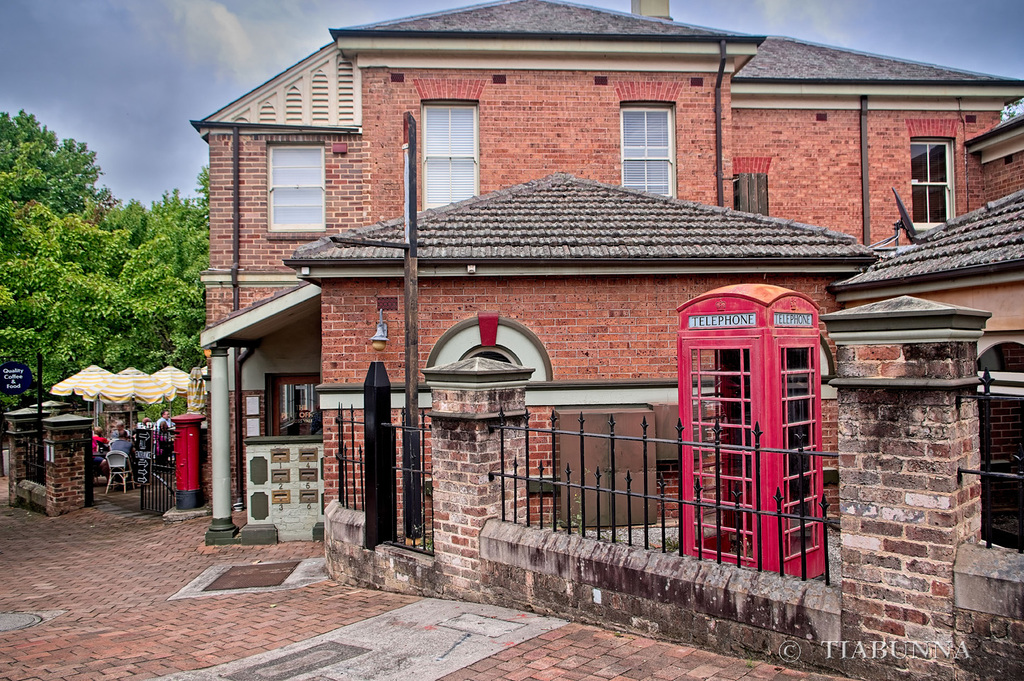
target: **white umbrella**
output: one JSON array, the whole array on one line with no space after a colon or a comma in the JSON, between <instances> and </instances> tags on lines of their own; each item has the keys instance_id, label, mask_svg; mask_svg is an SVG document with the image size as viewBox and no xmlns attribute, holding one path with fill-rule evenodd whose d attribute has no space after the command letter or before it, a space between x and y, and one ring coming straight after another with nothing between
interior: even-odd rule
<instances>
[{"instance_id":1,"label":"white umbrella","mask_svg":"<svg viewBox=\"0 0 1024 681\"><path fill-rule=\"evenodd\" d=\"M99 382L95 389L91 389L82 395L88 400L94 400L98 399L113 402L121 402L134 401L149 404L173 400L177 392L175 387L170 383L130 367L116 374L112 375Z\"/></svg>"},{"instance_id":2,"label":"white umbrella","mask_svg":"<svg viewBox=\"0 0 1024 681\"><path fill-rule=\"evenodd\" d=\"M84 369L52 386L49 392L54 395L63 396L71 395L72 393L82 396L95 392L100 384L114 374L96 365L90 365Z\"/></svg>"},{"instance_id":3,"label":"white umbrella","mask_svg":"<svg viewBox=\"0 0 1024 681\"><path fill-rule=\"evenodd\" d=\"M188 390L190 375L182 370L170 365L153 373L152 376L164 381L172 384L175 388L178 395L186 395Z\"/></svg>"}]
</instances>

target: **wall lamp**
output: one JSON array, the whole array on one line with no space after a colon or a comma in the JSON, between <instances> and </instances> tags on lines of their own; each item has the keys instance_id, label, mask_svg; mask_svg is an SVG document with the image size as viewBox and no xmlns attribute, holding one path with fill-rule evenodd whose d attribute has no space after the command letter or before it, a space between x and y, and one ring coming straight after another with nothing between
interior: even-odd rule
<instances>
[{"instance_id":1,"label":"wall lamp","mask_svg":"<svg viewBox=\"0 0 1024 681\"><path fill-rule=\"evenodd\" d=\"M375 335L370 339L373 349L378 352L383 352L388 341L388 328L387 324L383 319L383 310L379 310L379 321L378 321Z\"/></svg>"}]
</instances>

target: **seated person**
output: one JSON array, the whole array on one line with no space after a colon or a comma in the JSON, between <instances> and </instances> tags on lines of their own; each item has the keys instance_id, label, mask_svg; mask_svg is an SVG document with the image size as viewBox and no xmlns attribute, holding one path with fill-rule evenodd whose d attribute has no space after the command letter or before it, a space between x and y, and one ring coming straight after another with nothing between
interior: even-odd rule
<instances>
[{"instance_id":1,"label":"seated person","mask_svg":"<svg viewBox=\"0 0 1024 681\"><path fill-rule=\"evenodd\" d=\"M133 452L133 446L131 441L129 438L127 431L122 430L117 432L117 436L109 442L110 451L114 451L123 453L129 455Z\"/></svg>"},{"instance_id":2,"label":"seated person","mask_svg":"<svg viewBox=\"0 0 1024 681\"><path fill-rule=\"evenodd\" d=\"M105 458L105 454L108 449L108 439L102 436L102 427L94 426L92 438L93 471L94 477L99 476L107 478L109 475L109 467Z\"/></svg>"}]
</instances>

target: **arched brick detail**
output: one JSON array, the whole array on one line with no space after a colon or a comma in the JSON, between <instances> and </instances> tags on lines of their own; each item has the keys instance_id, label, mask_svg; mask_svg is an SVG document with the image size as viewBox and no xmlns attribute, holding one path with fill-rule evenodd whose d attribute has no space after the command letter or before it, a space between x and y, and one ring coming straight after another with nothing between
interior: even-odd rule
<instances>
[{"instance_id":1,"label":"arched brick detail","mask_svg":"<svg viewBox=\"0 0 1024 681\"><path fill-rule=\"evenodd\" d=\"M905 119L906 126L910 137L925 137L948 138L956 138L959 125L958 119Z\"/></svg>"},{"instance_id":2,"label":"arched brick detail","mask_svg":"<svg viewBox=\"0 0 1024 681\"><path fill-rule=\"evenodd\" d=\"M422 100L479 100L485 85L486 80L466 79L414 79L413 83L419 95Z\"/></svg>"},{"instance_id":3,"label":"arched brick detail","mask_svg":"<svg viewBox=\"0 0 1024 681\"><path fill-rule=\"evenodd\" d=\"M653 81L627 81L614 84L616 95L620 101L676 102L682 84L678 82Z\"/></svg>"},{"instance_id":4,"label":"arched brick detail","mask_svg":"<svg viewBox=\"0 0 1024 681\"><path fill-rule=\"evenodd\" d=\"M734 157L732 160L733 173L768 173L772 157Z\"/></svg>"}]
</instances>

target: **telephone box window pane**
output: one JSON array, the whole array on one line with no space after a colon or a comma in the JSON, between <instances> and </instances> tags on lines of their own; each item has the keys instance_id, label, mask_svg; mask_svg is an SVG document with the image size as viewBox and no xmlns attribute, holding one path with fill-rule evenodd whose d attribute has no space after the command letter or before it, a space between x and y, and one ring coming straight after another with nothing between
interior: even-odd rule
<instances>
[{"instance_id":1,"label":"telephone box window pane","mask_svg":"<svg viewBox=\"0 0 1024 681\"><path fill-rule=\"evenodd\" d=\"M806 370L810 368L809 359L810 352L808 348L786 348L786 365L789 370Z\"/></svg>"}]
</instances>

